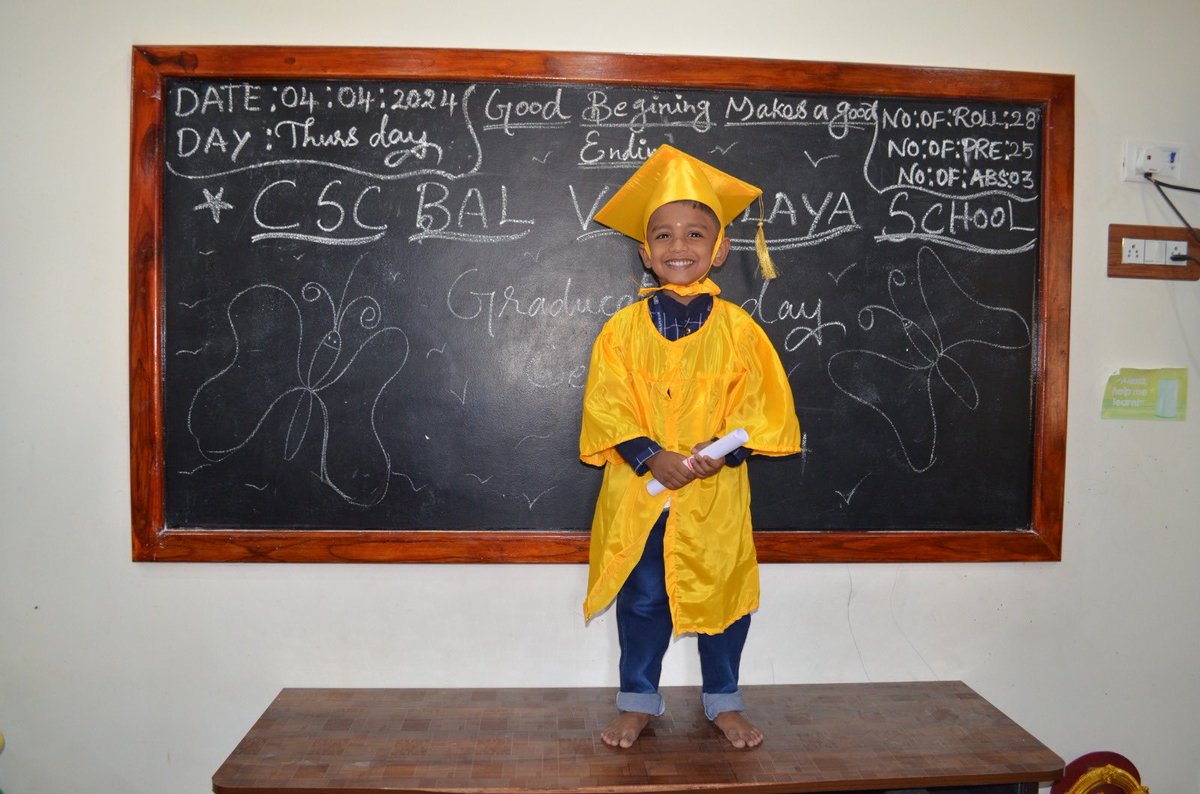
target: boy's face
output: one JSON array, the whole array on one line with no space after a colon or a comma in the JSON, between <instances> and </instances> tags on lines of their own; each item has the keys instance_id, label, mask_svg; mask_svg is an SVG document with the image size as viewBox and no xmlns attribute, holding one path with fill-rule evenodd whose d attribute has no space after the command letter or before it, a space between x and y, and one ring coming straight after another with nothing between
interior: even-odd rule
<instances>
[{"instance_id":1,"label":"boy's face","mask_svg":"<svg viewBox=\"0 0 1200 794\"><path fill-rule=\"evenodd\" d=\"M647 242L638 248L644 265L653 272L663 286L691 284L703 278L711 268L721 267L727 257L730 245L728 238L723 237L713 257L719 229L716 221L709 213L687 201L677 201L660 206L651 216L647 230Z\"/></svg>"}]
</instances>

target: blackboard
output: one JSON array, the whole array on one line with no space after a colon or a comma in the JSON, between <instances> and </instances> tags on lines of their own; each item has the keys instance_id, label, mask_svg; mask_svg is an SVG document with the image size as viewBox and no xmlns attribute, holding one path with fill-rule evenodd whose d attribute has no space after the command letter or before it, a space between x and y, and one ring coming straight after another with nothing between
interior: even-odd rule
<instances>
[{"instance_id":1,"label":"blackboard","mask_svg":"<svg viewBox=\"0 0 1200 794\"><path fill-rule=\"evenodd\" d=\"M754 206L729 227L734 253L718 277L723 297L747 308L774 340L795 393L807 451L790 459L751 461L754 522L763 559L1056 559L1061 522L1069 265L1072 81L1060 76L754 61L528 53L213 47L199 50L135 48L131 229L131 295L135 557L139 559L581 560L600 474L576 459L580 406L590 343L606 318L635 299L644 275L631 242L591 220L606 198L660 143L669 142L764 188L766 237L783 276L768 285L753 273Z\"/></svg>"}]
</instances>

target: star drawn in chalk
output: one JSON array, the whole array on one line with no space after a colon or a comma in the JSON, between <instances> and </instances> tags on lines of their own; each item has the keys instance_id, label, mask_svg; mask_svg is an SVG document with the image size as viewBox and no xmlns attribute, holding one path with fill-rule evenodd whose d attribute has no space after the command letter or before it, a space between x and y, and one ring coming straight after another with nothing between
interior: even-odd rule
<instances>
[{"instance_id":1,"label":"star drawn in chalk","mask_svg":"<svg viewBox=\"0 0 1200 794\"><path fill-rule=\"evenodd\" d=\"M192 208L195 210L201 210L206 209L211 210L214 223L219 223L220 219L219 215L222 210L233 210L233 205L223 200L224 187L221 187L214 196L206 187L203 191L206 200Z\"/></svg>"}]
</instances>

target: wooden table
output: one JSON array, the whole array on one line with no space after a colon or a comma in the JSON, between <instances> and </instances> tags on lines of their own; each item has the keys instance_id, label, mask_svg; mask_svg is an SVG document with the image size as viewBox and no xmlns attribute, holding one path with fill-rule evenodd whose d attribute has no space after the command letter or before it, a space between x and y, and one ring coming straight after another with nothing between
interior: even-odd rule
<instances>
[{"instance_id":1,"label":"wooden table","mask_svg":"<svg viewBox=\"0 0 1200 794\"><path fill-rule=\"evenodd\" d=\"M735 792L742 793L927 791L982 794L1035 794L1038 783L1059 779L1064 761L961 682L907 682L898 683L744 686L748 714L768 735L763 745L753 750L733 750L700 712L698 688L664 688L669 712L652 722L633 749L621 750L603 745L598 732L615 714L613 689L284 689L212 778L216 794L274 794L282 792L460 792L486 794L529 792Z\"/></svg>"}]
</instances>

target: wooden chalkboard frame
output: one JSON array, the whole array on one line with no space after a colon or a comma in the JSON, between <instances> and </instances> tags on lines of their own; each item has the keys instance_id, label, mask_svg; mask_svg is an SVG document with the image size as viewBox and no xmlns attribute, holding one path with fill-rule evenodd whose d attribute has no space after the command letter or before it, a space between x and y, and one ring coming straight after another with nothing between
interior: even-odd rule
<instances>
[{"instance_id":1,"label":"wooden chalkboard frame","mask_svg":"<svg viewBox=\"0 0 1200 794\"><path fill-rule=\"evenodd\" d=\"M134 46L132 53L132 106L130 184L130 400L132 536L134 561L256 562L583 562L587 556L586 532L237 530L168 528L164 520L163 340L164 336L163 270L164 81L174 77L287 78L404 78L504 81L546 81L752 89L1025 102L1044 108L1040 255L1034 356L1033 506L1030 527L1014 531L776 531L755 533L760 559L765 562L1027 561L1060 559L1063 518L1073 201L1074 77L1055 74L754 59L528 51L238 46Z\"/></svg>"}]
</instances>

